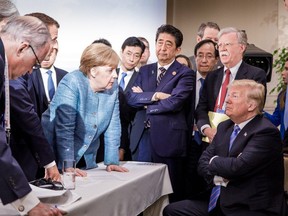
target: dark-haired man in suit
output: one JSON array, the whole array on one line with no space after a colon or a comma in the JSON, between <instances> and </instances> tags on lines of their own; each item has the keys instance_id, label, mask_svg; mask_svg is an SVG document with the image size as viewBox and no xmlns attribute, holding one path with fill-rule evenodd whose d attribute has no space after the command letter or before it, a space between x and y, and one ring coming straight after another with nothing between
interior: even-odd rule
<instances>
[{"instance_id":1,"label":"dark-haired man in suit","mask_svg":"<svg viewBox=\"0 0 288 216\"><path fill-rule=\"evenodd\" d=\"M31 16L35 17L39 19L46 24L49 30L51 37L53 45L52 50L48 59L44 59L41 63L41 68L34 69L28 80L28 87L31 97L33 101L35 110L41 120L43 112L47 110L49 104L52 99L55 92L58 84L61 80L68 72L64 70L56 67L54 65L58 51L58 30L60 27L59 23L54 19L46 14L37 12L37 13L26 14L26 16Z\"/></svg>"},{"instance_id":2,"label":"dark-haired man in suit","mask_svg":"<svg viewBox=\"0 0 288 216\"><path fill-rule=\"evenodd\" d=\"M219 33L218 49L221 62L224 66L208 74L205 80L202 92L196 111L196 122L198 129L203 135L208 137L210 143L211 142L216 132L216 128L211 128L208 115L209 111L224 113L226 105L225 101L227 84L231 83L233 80L244 79L251 79L263 84L266 90L266 74L264 70L250 65L242 61L243 55L247 46L247 36L245 32L236 29L236 28L229 27L221 30Z\"/></svg>"},{"instance_id":3,"label":"dark-haired man in suit","mask_svg":"<svg viewBox=\"0 0 288 216\"><path fill-rule=\"evenodd\" d=\"M133 129L140 135L140 141L133 143L131 141L131 146L135 146L138 152L138 160L164 163L168 165L169 173L174 193L170 197L171 202L182 199L184 194L183 187L183 165L186 152L188 134L187 113L188 100L192 93L195 80L195 72L175 60L176 55L181 51L181 45L183 40L183 36L180 30L171 25L163 25L158 28L156 35L156 55L159 62L145 65L140 68L138 76L131 91L127 91L127 100L129 105L138 108L134 121L132 125L131 138L134 136Z\"/></svg>"},{"instance_id":4,"label":"dark-haired man in suit","mask_svg":"<svg viewBox=\"0 0 288 216\"><path fill-rule=\"evenodd\" d=\"M199 161L198 173L204 177L207 182L212 187L207 192L207 199L199 200L186 200L171 204L166 207L163 212L163 216L187 216L189 215L206 216L210 215L221 216L227 215L232 216L250 216L287 215L287 204L284 198L284 169L281 138L279 130L267 119L262 114L265 97L265 89L263 85L251 80L244 79L234 81L230 84L226 100L227 104L225 114L231 118L223 122L218 125L217 132L212 142L203 153Z\"/></svg>"},{"instance_id":5,"label":"dark-haired man in suit","mask_svg":"<svg viewBox=\"0 0 288 216\"><path fill-rule=\"evenodd\" d=\"M136 68L138 64L145 49L145 46L141 40L136 37L129 37L122 44L120 53L121 59L120 67L117 69L118 77L119 93L120 114L121 126L121 140L119 152L120 160L131 160L130 143L130 131L131 123L135 116L136 109L128 105L125 96L126 93L132 88L138 74Z\"/></svg>"}]
</instances>

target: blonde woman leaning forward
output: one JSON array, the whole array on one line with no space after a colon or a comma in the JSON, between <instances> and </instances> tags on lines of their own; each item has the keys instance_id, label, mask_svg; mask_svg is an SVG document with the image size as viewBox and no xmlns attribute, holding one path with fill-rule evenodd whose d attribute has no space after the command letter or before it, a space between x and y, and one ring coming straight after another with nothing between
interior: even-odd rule
<instances>
[{"instance_id":1,"label":"blonde woman leaning forward","mask_svg":"<svg viewBox=\"0 0 288 216\"><path fill-rule=\"evenodd\" d=\"M89 169L97 167L96 160L97 151L99 147L99 136L104 132L105 144L105 149L104 162L107 167L107 171L115 171L124 172L129 171L125 168L119 166L119 155L118 151L120 140L121 130L119 114L118 86L116 81L117 75L115 70L119 62L119 58L115 51L109 47L102 44L90 44L84 51L81 57L79 70L74 71L66 75L60 82L54 97L47 111L42 114L42 122L45 134L49 142L53 145L56 155L58 163L58 168L61 169L63 160L72 159L76 159L77 172L77 176L86 176L84 169Z\"/></svg>"}]
</instances>

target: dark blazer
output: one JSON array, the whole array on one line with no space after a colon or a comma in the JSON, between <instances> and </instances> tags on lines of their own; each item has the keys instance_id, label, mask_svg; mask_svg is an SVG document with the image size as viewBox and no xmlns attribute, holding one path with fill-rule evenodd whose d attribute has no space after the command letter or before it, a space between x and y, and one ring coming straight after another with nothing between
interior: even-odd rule
<instances>
[{"instance_id":1,"label":"dark blazer","mask_svg":"<svg viewBox=\"0 0 288 216\"><path fill-rule=\"evenodd\" d=\"M187 138L188 136L187 111L186 107L188 99L192 92L195 80L195 74L187 67L182 65L175 60L172 65L168 68L158 87L156 82L157 78L157 63L146 65L141 67L137 78L133 86L138 86L144 91L141 93L135 93L131 90L126 93L127 100L130 105L139 109L140 110L136 114L134 123L138 122L138 126L132 124L131 141L133 138L133 127L137 127L140 131L134 131L137 135L142 134L144 127L144 107L147 107L145 120L149 119L151 124L150 131L151 143L152 147L157 154L162 157L174 157L185 156L186 152ZM165 100L155 101L151 101L152 98L156 91L171 94L171 96ZM134 143L130 142L131 150L139 145L138 143ZM138 138L134 140L139 140Z\"/></svg>"},{"instance_id":2,"label":"dark blazer","mask_svg":"<svg viewBox=\"0 0 288 216\"><path fill-rule=\"evenodd\" d=\"M49 103L47 98L45 92L43 81L41 73L39 69L35 70L33 70L32 74L29 76L28 81L28 89L34 105L35 110L37 113L40 119L41 119L42 115L43 112L47 110ZM57 86L61 80L68 72L64 70L54 67L56 72L56 76Z\"/></svg>"},{"instance_id":3,"label":"dark blazer","mask_svg":"<svg viewBox=\"0 0 288 216\"><path fill-rule=\"evenodd\" d=\"M199 131L203 125L208 124L210 125L209 121L208 112L210 111L214 111L214 107L221 87L223 78L224 70L223 66L222 67L208 74L205 80L200 99L196 109L196 113L195 114L197 122L197 126ZM236 75L235 80L246 79L251 79L263 84L266 90L266 75L265 71L257 67L252 66L244 62L242 62Z\"/></svg>"},{"instance_id":4,"label":"dark blazer","mask_svg":"<svg viewBox=\"0 0 288 216\"><path fill-rule=\"evenodd\" d=\"M47 141L44 135L40 119L34 109L34 106L30 97L27 86L27 80L25 79L28 75L23 76L15 80L10 80L10 101L11 123L11 140L10 144L12 151L13 156L14 156L20 165L29 181L35 180L38 167L42 167L50 163L55 160L54 153L51 146Z\"/></svg>"},{"instance_id":5,"label":"dark blazer","mask_svg":"<svg viewBox=\"0 0 288 216\"><path fill-rule=\"evenodd\" d=\"M288 130L287 128L284 134L283 144L285 148L286 147L287 149L288 145Z\"/></svg>"},{"instance_id":6,"label":"dark blazer","mask_svg":"<svg viewBox=\"0 0 288 216\"><path fill-rule=\"evenodd\" d=\"M242 208L257 211L263 211L262 214L275 215L281 215L282 209L284 205L284 173L282 147L280 133L278 129L267 119L261 115L258 115L247 124L240 132L234 141L229 153L229 147L230 137L233 130L234 124L230 119L219 124L216 134L212 142L203 153L199 161L198 171L208 182L212 182L214 175L217 175L229 180L227 187L221 187L220 200L220 207L225 215L233 215L233 208ZM211 157L216 156L210 163Z\"/></svg>"},{"instance_id":7,"label":"dark blazer","mask_svg":"<svg viewBox=\"0 0 288 216\"><path fill-rule=\"evenodd\" d=\"M137 110L129 105L128 106L126 98L125 96L128 91L132 88L135 81L139 73L135 70L128 83L124 91L120 86L119 89L119 108L120 112L121 128L121 139L120 148L124 149L126 152L129 151L130 141L130 131L131 123L133 120L135 116ZM117 69L117 74L119 73L119 69Z\"/></svg>"},{"instance_id":8,"label":"dark blazer","mask_svg":"<svg viewBox=\"0 0 288 216\"><path fill-rule=\"evenodd\" d=\"M24 174L19 165L11 154L11 150L6 141L6 135L2 122L0 125L0 168L1 166L0 173L0 191L1 191L0 195L3 205L14 201L28 194L31 190L31 189ZM0 38L0 89L1 105L3 105L4 89L4 75L5 59L4 48L2 40ZM2 109L0 115L4 115L3 110Z\"/></svg>"}]
</instances>

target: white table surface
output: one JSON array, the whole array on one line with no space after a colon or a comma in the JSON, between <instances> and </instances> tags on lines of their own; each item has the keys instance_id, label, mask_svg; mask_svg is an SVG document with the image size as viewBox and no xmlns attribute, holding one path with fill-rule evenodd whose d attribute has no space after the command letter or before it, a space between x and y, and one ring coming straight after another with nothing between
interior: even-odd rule
<instances>
[{"instance_id":1,"label":"white table surface","mask_svg":"<svg viewBox=\"0 0 288 216\"><path fill-rule=\"evenodd\" d=\"M122 162L121 165L129 169L129 172L124 173L114 172L106 172L106 166L100 163L98 168L87 171L87 177L76 177L76 189L70 192L82 198L70 204L58 205L58 208L66 211L69 216L135 216L144 211L144 216L153 216L162 215L162 210L168 203L168 194L172 193L172 189L167 166L163 164L148 163L142 162ZM10 205L2 206L0 208L0 215L17 215ZM49 201L50 203L56 200L62 200L68 197L54 197L43 200ZM71 196L71 194L68 190L65 194Z\"/></svg>"},{"instance_id":2,"label":"white table surface","mask_svg":"<svg viewBox=\"0 0 288 216\"><path fill-rule=\"evenodd\" d=\"M75 193L81 196L81 199L71 205L63 207L58 207L68 212L68 215L99 216L135 216L148 208L144 213L146 215L162 215L162 210L168 203L168 194L172 193L172 189L168 172L167 166L163 164L136 162L124 162L120 164L130 170L126 173L112 172L106 172L106 166L99 164L99 167L95 169L87 171L88 175L86 178L76 177L76 186Z\"/></svg>"}]
</instances>

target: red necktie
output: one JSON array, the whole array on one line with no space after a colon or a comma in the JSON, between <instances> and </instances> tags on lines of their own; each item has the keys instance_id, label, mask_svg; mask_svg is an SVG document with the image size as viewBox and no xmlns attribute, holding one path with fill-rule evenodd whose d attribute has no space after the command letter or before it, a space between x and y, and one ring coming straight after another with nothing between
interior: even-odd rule
<instances>
[{"instance_id":1,"label":"red necktie","mask_svg":"<svg viewBox=\"0 0 288 216\"><path fill-rule=\"evenodd\" d=\"M225 99L227 91L227 89L228 83L229 85L231 71L228 68L225 72L226 76L225 74L225 79L222 85L221 90L221 96L219 93L218 96L214 109L215 113L217 110L218 109L222 109ZM217 102L220 100L220 103ZM220 99L219 97L220 95Z\"/></svg>"}]
</instances>

